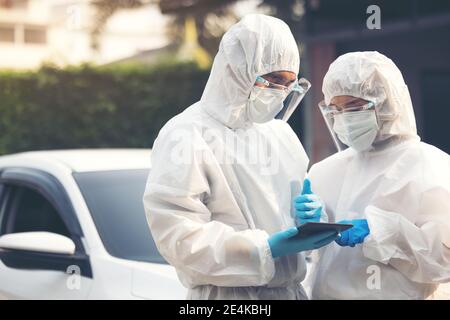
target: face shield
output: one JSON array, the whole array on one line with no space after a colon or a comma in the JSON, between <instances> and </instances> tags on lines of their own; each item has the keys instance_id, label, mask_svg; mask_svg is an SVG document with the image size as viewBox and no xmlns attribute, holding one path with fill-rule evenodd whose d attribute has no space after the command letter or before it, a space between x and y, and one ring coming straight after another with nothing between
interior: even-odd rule
<instances>
[{"instance_id":1,"label":"face shield","mask_svg":"<svg viewBox=\"0 0 450 320\"><path fill-rule=\"evenodd\" d=\"M323 101L319 103L319 107L328 129L338 150L342 151L349 147L353 148L357 151L363 151L371 147L379 130L379 118L375 108L375 104L368 101L361 105L355 106L350 105L341 107L332 104L328 105Z\"/></svg>"},{"instance_id":2,"label":"face shield","mask_svg":"<svg viewBox=\"0 0 450 320\"><path fill-rule=\"evenodd\" d=\"M273 83L261 77L257 77L256 82L262 85L267 88L272 89L283 91L286 95L286 97L283 101L283 106L281 110L275 117L275 119L280 119L287 122L292 114L296 109L311 86L310 82L306 78L301 78L288 86L289 87Z\"/></svg>"},{"instance_id":3,"label":"face shield","mask_svg":"<svg viewBox=\"0 0 450 320\"><path fill-rule=\"evenodd\" d=\"M277 114L276 119L280 119L284 121L288 121L288 120L292 114L296 109L310 88L311 86L310 82L306 78L302 78L290 86L290 91L288 95L283 102L283 109Z\"/></svg>"}]
</instances>

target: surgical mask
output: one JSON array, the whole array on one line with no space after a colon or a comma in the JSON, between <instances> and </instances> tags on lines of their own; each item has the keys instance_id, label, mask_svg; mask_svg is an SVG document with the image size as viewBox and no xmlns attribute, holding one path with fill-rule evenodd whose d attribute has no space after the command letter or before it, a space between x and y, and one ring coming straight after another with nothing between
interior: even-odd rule
<instances>
[{"instance_id":1,"label":"surgical mask","mask_svg":"<svg viewBox=\"0 0 450 320\"><path fill-rule=\"evenodd\" d=\"M283 100L287 97L287 92L283 90L273 89L254 86L247 102L247 115L249 120L256 123L262 123L267 122L274 119L277 114L282 110L283 106Z\"/></svg>"},{"instance_id":2,"label":"surgical mask","mask_svg":"<svg viewBox=\"0 0 450 320\"><path fill-rule=\"evenodd\" d=\"M359 152L369 149L376 138L379 128L376 116L375 110L363 110L365 111L348 112L344 112L334 115L334 120L333 129L337 136L343 143Z\"/></svg>"}]
</instances>

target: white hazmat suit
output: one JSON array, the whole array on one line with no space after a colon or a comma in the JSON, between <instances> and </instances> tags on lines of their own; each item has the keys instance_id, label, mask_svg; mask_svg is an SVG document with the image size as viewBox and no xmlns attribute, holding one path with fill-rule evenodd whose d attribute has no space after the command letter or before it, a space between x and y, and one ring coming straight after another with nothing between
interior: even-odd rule
<instances>
[{"instance_id":1,"label":"white hazmat suit","mask_svg":"<svg viewBox=\"0 0 450 320\"><path fill-rule=\"evenodd\" d=\"M148 222L157 247L168 262L176 268L180 280L189 290L188 299L297 299L306 298L300 283L307 272L304 257L300 254L273 259L267 241L270 234L294 226L292 200L300 191L308 163L308 158L298 138L284 120L273 120L260 124L250 122L247 115L248 98L257 77L275 71L285 70L298 74L300 61L297 45L287 25L278 19L262 15L249 15L233 26L223 37L201 100L170 120L161 130L154 144L152 154L152 167L145 190L144 203Z\"/></svg>"},{"instance_id":2,"label":"white hazmat suit","mask_svg":"<svg viewBox=\"0 0 450 320\"><path fill-rule=\"evenodd\" d=\"M334 96L348 95L374 102L380 128L371 149L359 153L350 148L335 154L312 166L309 174L314 190L324 201L330 221L368 219L370 234L361 245L354 247L340 247L335 243L320 250L320 258L313 273L313 286L312 295L314 299L424 299L434 291L440 282L450 281L450 157L444 152L428 144L421 142L416 132L415 118L409 93L401 73L392 61L378 52L356 52L343 55L331 64L323 82L323 92L327 106Z\"/></svg>"}]
</instances>

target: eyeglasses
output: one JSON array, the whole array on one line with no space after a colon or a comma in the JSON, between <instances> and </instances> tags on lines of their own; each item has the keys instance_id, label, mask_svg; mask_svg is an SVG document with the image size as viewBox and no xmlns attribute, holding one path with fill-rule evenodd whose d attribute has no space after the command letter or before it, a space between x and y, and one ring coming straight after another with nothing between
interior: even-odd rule
<instances>
[{"instance_id":1,"label":"eyeglasses","mask_svg":"<svg viewBox=\"0 0 450 320\"><path fill-rule=\"evenodd\" d=\"M342 113L355 112L367 110L374 110L376 105L372 102L368 102L358 106L353 103L351 103L347 105L342 106L338 106L333 104L327 105L324 100L319 103L319 106L324 115L333 115Z\"/></svg>"},{"instance_id":2,"label":"eyeglasses","mask_svg":"<svg viewBox=\"0 0 450 320\"><path fill-rule=\"evenodd\" d=\"M303 94L307 92L311 86L310 82L304 78L301 78L288 86L286 86L274 83L267 80L260 76L257 76L256 81L258 83L263 85L268 88L273 89L282 90L288 93L292 91L296 91L301 94Z\"/></svg>"}]
</instances>

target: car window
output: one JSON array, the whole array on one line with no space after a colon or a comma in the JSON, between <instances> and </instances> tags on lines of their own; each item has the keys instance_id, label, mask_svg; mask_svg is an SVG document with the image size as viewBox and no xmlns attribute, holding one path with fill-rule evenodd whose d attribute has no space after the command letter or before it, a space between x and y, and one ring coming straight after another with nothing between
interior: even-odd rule
<instances>
[{"instance_id":1,"label":"car window","mask_svg":"<svg viewBox=\"0 0 450 320\"><path fill-rule=\"evenodd\" d=\"M8 200L8 204L5 209L4 216L6 220L6 233L16 233L23 232L44 231L51 232L70 237L70 233L64 223L57 211L49 201L45 197L35 190L26 187L18 186L11 186L11 195Z\"/></svg>"},{"instance_id":2,"label":"car window","mask_svg":"<svg viewBox=\"0 0 450 320\"><path fill-rule=\"evenodd\" d=\"M152 237L147 223L142 199L148 174L148 169L139 170L122 170L74 173L73 175L80 189L89 209L106 250L113 256L125 259L158 263L166 263L158 251Z\"/></svg>"}]
</instances>

